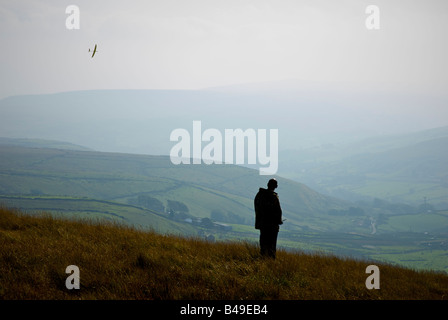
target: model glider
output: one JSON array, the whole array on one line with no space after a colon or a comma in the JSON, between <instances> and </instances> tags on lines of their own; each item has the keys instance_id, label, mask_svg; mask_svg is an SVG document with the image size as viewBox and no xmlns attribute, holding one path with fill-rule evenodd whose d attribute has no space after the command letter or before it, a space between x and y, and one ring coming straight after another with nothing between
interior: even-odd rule
<instances>
[{"instance_id":1,"label":"model glider","mask_svg":"<svg viewBox=\"0 0 448 320\"><path fill-rule=\"evenodd\" d=\"M92 59L95 54L97 50L97 44L95 44L95 46L93 50L92 57L91 55ZM89 52L91 52L91 50L89 47Z\"/></svg>"}]
</instances>

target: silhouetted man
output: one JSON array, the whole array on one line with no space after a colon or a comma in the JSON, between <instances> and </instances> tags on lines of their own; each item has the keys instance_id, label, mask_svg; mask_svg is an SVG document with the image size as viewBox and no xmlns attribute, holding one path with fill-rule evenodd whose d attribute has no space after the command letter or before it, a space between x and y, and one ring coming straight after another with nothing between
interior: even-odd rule
<instances>
[{"instance_id":1,"label":"silhouetted man","mask_svg":"<svg viewBox=\"0 0 448 320\"><path fill-rule=\"evenodd\" d=\"M276 179L270 179L267 185L269 189L260 188L254 200L255 214L255 228L260 230L260 251L261 255L270 257L275 259L276 255L276 250L277 238L279 230L279 225L283 224L282 219L282 212L278 196L278 194L274 191L278 186Z\"/></svg>"}]
</instances>

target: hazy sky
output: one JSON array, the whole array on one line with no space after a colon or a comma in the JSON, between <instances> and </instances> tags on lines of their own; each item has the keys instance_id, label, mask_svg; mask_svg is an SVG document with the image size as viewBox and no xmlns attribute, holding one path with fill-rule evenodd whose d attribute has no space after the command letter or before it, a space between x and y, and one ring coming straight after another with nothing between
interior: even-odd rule
<instances>
[{"instance_id":1,"label":"hazy sky","mask_svg":"<svg viewBox=\"0 0 448 320\"><path fill-rule=\"evenodd\" d=\"M172 0L148 1L22 0L1 0L0 5L0 98L12 95L56 92L91 89L193 89L242 83L290 79L357 84L364 87L373 86L443 94L448 85L448 1L444 0L252 0ZM365 11L371 3L380 8L380 30L368 30L364 24L368 16ZM66 7L75 4L80 8L80 30L66 29ZM98 43L98 53L91 59L88 50Z\"/></svg>"}]
</instances>

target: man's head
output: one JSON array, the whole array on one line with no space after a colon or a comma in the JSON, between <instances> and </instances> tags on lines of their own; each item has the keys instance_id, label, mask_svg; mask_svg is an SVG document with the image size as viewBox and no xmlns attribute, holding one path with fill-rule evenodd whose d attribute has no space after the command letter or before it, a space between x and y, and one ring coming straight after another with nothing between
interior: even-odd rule
<instances>
[{"instance_id":1,"label":"man's head","mask_svg":"<svg viewBox=\"0 0 448 320\"><path fill-rule=\"evenodd\" d=\"M275 190L278 186L277 180L274 178L273 178L269 180L267 186L268 186L268 190Z\"/></svg>"}]
</instances>

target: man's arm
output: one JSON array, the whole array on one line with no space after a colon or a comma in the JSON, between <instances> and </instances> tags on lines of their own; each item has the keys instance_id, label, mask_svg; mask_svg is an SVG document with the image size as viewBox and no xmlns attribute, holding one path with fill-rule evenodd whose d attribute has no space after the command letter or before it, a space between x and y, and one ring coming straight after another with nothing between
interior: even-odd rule
<instances>
[{"instance_id":1,"label":"man's arm","mask_svg":"<svg viewBox=\"0 0 448 320\"><path fill-rule=\"evenodd\" d=\"M279 225L283 224L282 217L282 211L278 195L277 193L276 198L276 204L277 208L276 212L278 217L278 223Z\"/></svg>"}]
</instances>

